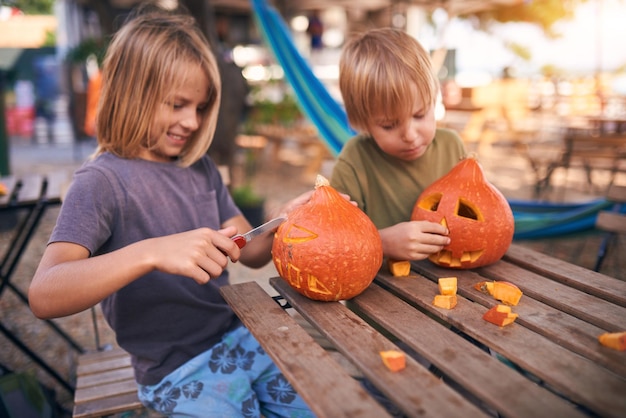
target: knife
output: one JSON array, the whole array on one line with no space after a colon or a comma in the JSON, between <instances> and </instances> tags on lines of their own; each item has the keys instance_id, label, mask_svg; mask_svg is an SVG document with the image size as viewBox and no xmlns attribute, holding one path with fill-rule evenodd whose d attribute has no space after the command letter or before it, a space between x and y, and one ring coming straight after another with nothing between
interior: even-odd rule
<instances>
[{"instance_id":1,"label":"knife","mask_svg":"<svg viewBox=\"0 0 626 418\"><path fill-rule=\"evenodd\" d=\"M268 231L270 231L278 227L282 223L287 219L284 217L277 217L243 234L239 234L235 235L231 238L237 245L240 249L244 247L249 241L258 236Z\"/></svg>"}]
</instances>

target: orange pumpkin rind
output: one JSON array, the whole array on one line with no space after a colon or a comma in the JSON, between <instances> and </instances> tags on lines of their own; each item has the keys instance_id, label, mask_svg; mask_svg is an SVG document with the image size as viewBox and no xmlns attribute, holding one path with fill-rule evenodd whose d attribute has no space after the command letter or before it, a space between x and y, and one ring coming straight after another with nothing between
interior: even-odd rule
<instances>
[{"instance_id":1,"label":"orange pumpkin rind","mask_svg":"<svg viewBox=\"0 0 626 418\"><path fill-rule=\"evenodd\" d=\"M350 299L361 293L369 286L380 269L383 261L382 243L377 228L365 213L339 194L324 177L318 176L313 194L307 203L299 206L289 213L286 220L278 228L275 234L272 249L272 259L279 275L293 288L301 294L313 300L334 301Z\"/></svg>"},{"instance_id":2,"label":"orange pumpkin rind","mask_svg":"<svg viewBox=\"0 0 626 418\"><path fill-rule=\"evenodd\" d=\"M620 351L626 351L626 330L621 332L607 333L601 334L598 338L600 344L609 348Z\"/></svg>"},{"instance_id":3,"label":"orange pumpkin rind","mask_svg":"<svg viewBox=\"0 0 626 418\"><path fill-rule=\"evenodd\" d=\"M442 295L456 295L457 291L457 277L445 277L438 279L438 283L439 293Z\"/></svg>"},{"instance_id":4,"label":"orange pumpkin rind","mask_svg":"<svg viewBox=\"0 0 626 418\"><path fill-rule=\"evenodd\" d=\"M518 314L512 312L510 306L500 304L495 306L490 309L483 315L483 319L489 322L498 326L503 327L508 325L514 322L518 316Z\"/></svg>"},{"instance_id":5,"label":"orange pumpkin rind","mask_svg":"<svg viewBox=\"0 0 626 418\"><path fill-rule=\"evenodd\" d=\"M523 294L523 293L515 284L505 281L483 281L485 282L480 282L474 285L475 289L491 296L495 299L505 304L513 306L517 306Z\"/></svg>"},{"instance_id":6,"label":"orange pumpkin rind","mask_svg":"<svg viewBox=\"0 0 626 418\"><path fill-rule=\"evenodd\" d=\"M514 217L510 206L505 196L486 179L481 166L475 158L469 157L459 162L445 175L434 182L421 193L414 206L410 220L425 220L445 225L448 229L451 242L439 252L430 256L429 260L438 265L449 268L466 269L488 265L500 260L512 242L514 231Z\"/></svg>"},{"instance_id":7,"label":"orange pumpkin rind","mask_svg":"<svg viewBox=\"0 0 626 418\"><path fill-rule=\"evenodd\" d=\"M434 299L432 303L434 306L445 309L453 309L457 304L457 296L455 295L435 295Z\"/></svg>"},{"instance_id":8,"label":"orange pumpkin rind","mask_svg":"<svg viewBox=\"0 0 626 418\"><path fill-rule=\"evenodd\" d=\"M8 190L7 186L3 183L0 182L0 196L4 196L4 195L8 194Z\"/></svg>"},{"instance_id":9,"label":"orange pumpkin rind","mask_svg":"<svg viewBox=\"0 0 626 418\"><path fill-rule=\"evenodd\" d=\"M405 277L410 275L411 265L409 261L405 260L401 260L387 259L387 266L390 273L395 277Z\"/></svg>"},{"instance_id":10,"label":"orange pumpkin rind","mask_svg":"<svg viewBox=\"0 0 626 418\"><path fill-rule=\"evenodd\" d=\"M386 350L384 351L380 351L380 355L384 364L389 370L393 372L397 372L403 370L406 366L406 357L404 353L400 351L396 350Z\"/></svg>"}]
</instances>

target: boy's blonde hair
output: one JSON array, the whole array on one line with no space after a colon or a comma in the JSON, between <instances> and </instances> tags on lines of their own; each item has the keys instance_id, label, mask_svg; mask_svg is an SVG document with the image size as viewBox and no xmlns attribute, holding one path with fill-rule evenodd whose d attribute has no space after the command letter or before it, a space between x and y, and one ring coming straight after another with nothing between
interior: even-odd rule
<instances>
[{"instance_id":1,"label":"boy's blonde hair","mask_svg":"<svg viewBox=\"0 0 626 418\"><path fill-rule=\"evenodd\" d=\"M212 141L216 126L221 87L219 72L216 60L204 36L191 16L179 12L169 12L151 7L143 9L117 32L108 48L102 70L102 87L97 119L98 153L108 151L124 158L135 158L143 148L154 146L148 142L151 137L160 133L151 132L154 127L154 119L159 107L168 102L186 77L189 69L198 66L204 71L209 81L208 103L200 125L183 149L178 161L181 166L190 166L206 153Z\"/></svg>"},{"instance_id":2,"label":"boy's blonde hair","mask_svg":"<svg viewBox=\"0 0 626 418\"><path fill-rule=\"evenodd\" d=\"M403 118L411 114L415 99L414 94L415 88L425 111L434 105L439 89L439 83L433 71L429 54L415 38L400 30L389 28L382 28L368 31L349 40L343 48L339 65L339 85L349 121L354 128L363 132L367 131L368 123L376 116L384 115L391 120Z\"/></svg>"}]
</instances>

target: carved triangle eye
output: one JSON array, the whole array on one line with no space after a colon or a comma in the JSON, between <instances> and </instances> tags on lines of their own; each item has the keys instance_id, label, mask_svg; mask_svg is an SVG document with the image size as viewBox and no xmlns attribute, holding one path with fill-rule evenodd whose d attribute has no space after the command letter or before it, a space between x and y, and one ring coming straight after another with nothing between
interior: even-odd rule
<instances>
[{"instance_id":1,"label":"carved triangle eye","mask_svg":"<svg viewBox=\"0 0 626 418\"><path fill-rule=\"evenodd\" d=\"M466 218L478 221L484 221L482 214L475 206L468 201L462 198L458 200L456 216L457 215L460 217Z\"/></svg>"}]
</instances>

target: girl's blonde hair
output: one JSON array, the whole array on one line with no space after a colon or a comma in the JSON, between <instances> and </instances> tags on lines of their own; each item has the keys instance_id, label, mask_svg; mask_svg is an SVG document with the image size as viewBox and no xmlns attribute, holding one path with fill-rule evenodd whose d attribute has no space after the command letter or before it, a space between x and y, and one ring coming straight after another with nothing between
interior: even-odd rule
<instances>
[{"instance_id":1,"label":"girl's blonde hair","mask_svg":"<svg viewBox=\"0 0 626 418\"><path fill-rule=\"evenodd\" d=\"M124 158L135 158L143 148L154 146L148 142L150 137L159 134L150 130L154 128L154 118L160 106L170 102L170 98L185 79L190 68L198 66L205 72L210 84L207 106L200 125L183 149L178 161L181 166L190 166L206 153L212 141L217 121L221 84L217 63L206 39L192 17L184 13L144 7L117 31L109 45L102 69L102 87L97 119L98 154L107 151Z\"/></svg>"},{"instance_id":2,"label":"girl's blonde hair","mask_svg":"<svg viewBox=\"0 0 626 418\"><path fill-rule=\"evenodd\" d=\"M429 54L415 38L400 30L389 28L381 28L368 31L349 40L344 47L340 58L339 69L339 85L349 121L354 128L360 131L367 131L368 123L376 116L384 115L391 120L403 118L411 114L415 98L414 93L416 87L418 97L422 102L423 109L427 110L434 105L439 89L439 82L433 71Z\"/></svg>"}]
</instances>

